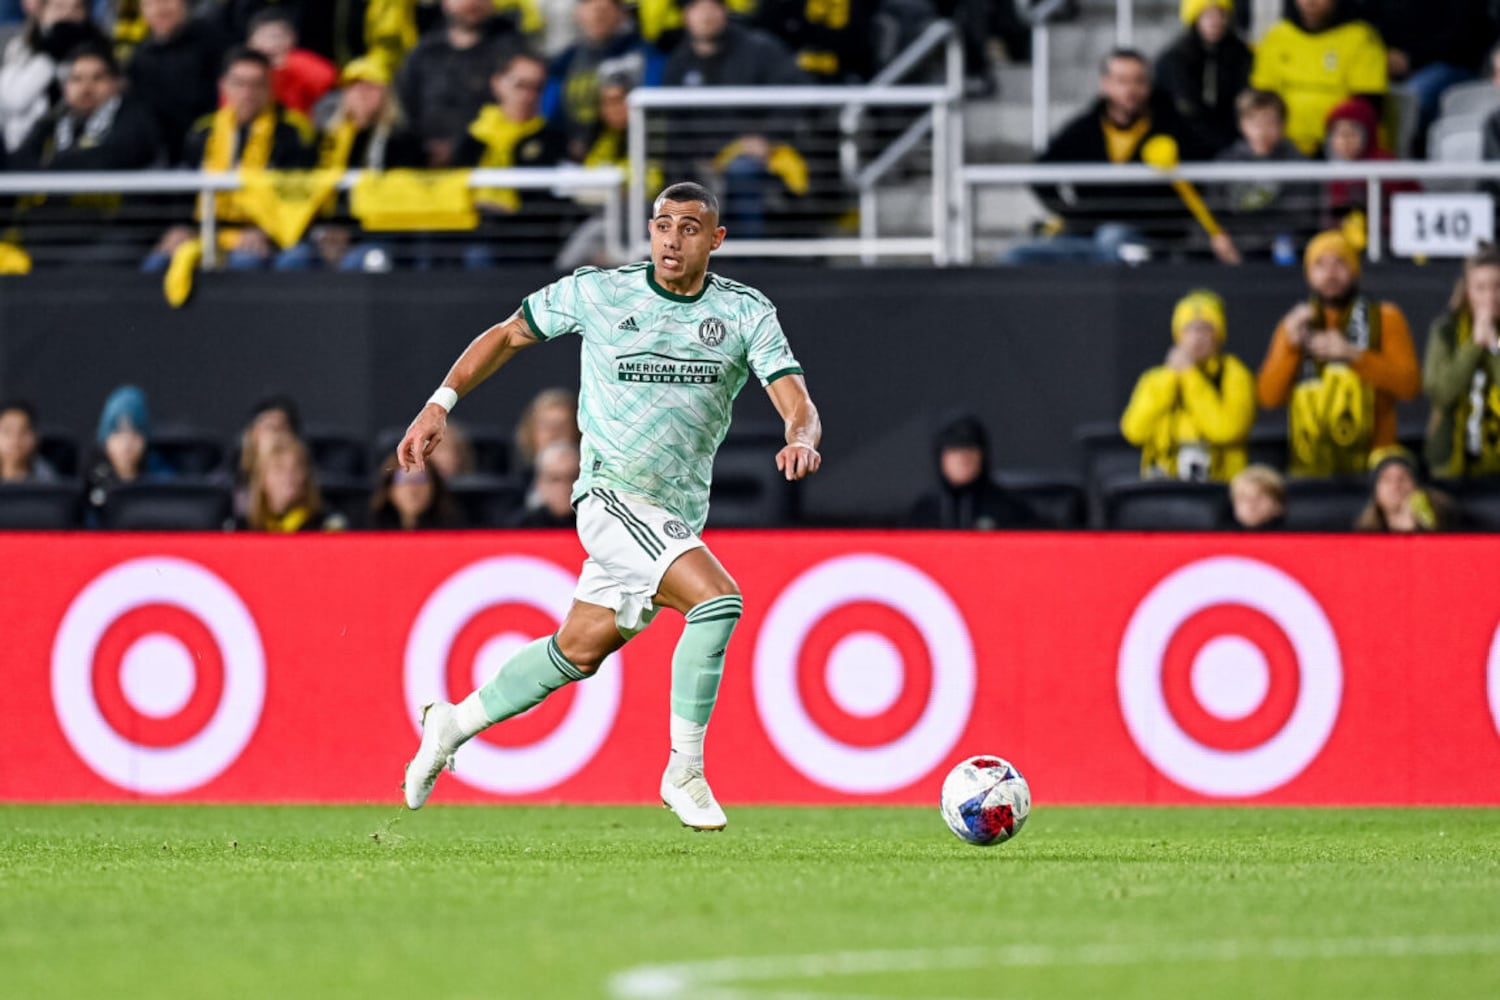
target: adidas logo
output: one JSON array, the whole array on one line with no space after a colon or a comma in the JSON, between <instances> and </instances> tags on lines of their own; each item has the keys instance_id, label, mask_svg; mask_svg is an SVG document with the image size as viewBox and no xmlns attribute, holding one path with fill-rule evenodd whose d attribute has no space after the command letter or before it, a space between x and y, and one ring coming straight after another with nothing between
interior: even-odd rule
<instances>
[{"instance_id":1,"label":"adidas logo","mask_svg":"<svg viewBox=\"0 0 1500 1000\"><path fill-rule=\"evenodd\" d=\"M639 332L639 329L632 315L618 324L617 329L622 331L635 332Z\"/></svg>"}]
</instances>

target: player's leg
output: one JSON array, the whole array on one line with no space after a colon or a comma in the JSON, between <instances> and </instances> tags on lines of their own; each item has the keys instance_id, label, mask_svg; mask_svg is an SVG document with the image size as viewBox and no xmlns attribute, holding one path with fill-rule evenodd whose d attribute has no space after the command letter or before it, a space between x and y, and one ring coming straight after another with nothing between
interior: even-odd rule
<instances>
[{"instance_id":1,"label":"player's leg","mask_svg":"<svg viewBox=\"0 0 1500 1000\"><path fill-rule=\"evenodd\" d=\"M699 829L721 829L727 822L704 777L704 745L707 725L717 700L727 647L742 612L742 598L733 579L705 546L683 552L666 570L654 600L659 605L673 608L683 613L687 622L673 655L670 724L671 756L662 780L662 799L687 825Z\"/></svg>"},{"instance_id":2,"label":"player's leg","mask_svg":"<svg viewBox=\"0 0 1500 1000\"><path fill-rule=\"evenodd\" d=\"M627 641L617 628L615 610L575 599L558 633L531 642L513 655L488 682L455 705L437 701L424 710L422 743L407 768L404 786L408 808L420 809L445 766L451 768L456 750L484 729L529 710L564 685L591 677L604 659Z\"/></svg>"}]
</instances>

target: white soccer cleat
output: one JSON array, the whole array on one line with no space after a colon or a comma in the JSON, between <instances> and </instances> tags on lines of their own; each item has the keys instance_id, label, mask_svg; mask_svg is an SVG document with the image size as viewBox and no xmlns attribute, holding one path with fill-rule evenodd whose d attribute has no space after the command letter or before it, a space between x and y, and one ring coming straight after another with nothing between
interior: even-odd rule
<instances>
[{"instance_id":1,"label":"white soccer cleat","mask_svg":"<svg viewBox=\"0 0 1500 1000\"><path fill-rule=\"evenodd\" d=\"M727 823L726 816L716 800L704 776L702 765L669 766L662 778L660 793L664 806L674 812L685 827L700 831L715 831L724 829Z\"/></svg>"},{"instance_id":2,"label":"white soccer cleat","mask_svg":"<svg viewBox=\"0 0 1500 1000\"><path fill-rule=\"evenodd\" d=\"M403 786L407 808L414 810L421 808L430 795L438 777L445 768L451 771L454 767L453 749L444 744L443 734L450 729L454 705L440 701L424 706L422 717L422 738L416 753L406 768Z\"/></svg>"}]
</instances>

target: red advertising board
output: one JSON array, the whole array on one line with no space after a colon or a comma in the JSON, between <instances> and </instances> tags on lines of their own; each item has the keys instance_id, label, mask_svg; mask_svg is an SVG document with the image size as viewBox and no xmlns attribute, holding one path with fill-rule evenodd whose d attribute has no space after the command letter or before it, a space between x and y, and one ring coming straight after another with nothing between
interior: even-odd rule
<instances>
[{"instance_id":1,"label":"red advertising board","mask_svg":"<svg viewBox=\"0 0 1500 1000\"><path fill-rule=\"evenodd\" d=\"M1020 766L1040 803L1500 804L1500 538L1431 538L720 532L707 539L746 594L708 744L709 775L725 803L932 803L945 770L965 755L999 753ZM517 645L553 630L568 604L583 552L572 535L534 533L273 537L140 535L0 535L0 662L5 680L5 725L0 727L0 801L398 802L402 767L416 745L419 705L438 696L456 700L489 676ZM669 663L681 622L668 612L588 680L466 745L433 801L651 802L667 750Z\"/></svg>"}]
</instances>

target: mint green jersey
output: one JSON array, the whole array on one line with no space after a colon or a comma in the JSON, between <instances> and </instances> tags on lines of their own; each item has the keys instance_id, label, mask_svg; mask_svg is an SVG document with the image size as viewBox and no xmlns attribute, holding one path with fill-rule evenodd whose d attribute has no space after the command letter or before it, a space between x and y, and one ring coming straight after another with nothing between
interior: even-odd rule
<instances>
[{"instance_id":1,"label":"mint green jersey","mask_svg":"<svg viewBox=\"0 0 1500 1000\"><path fill-rule=\"evenodd\" d=\"M752 372L764 386L782 376L802 372L787 343L772 303L757 290L709 273L701 291L692 297L675 294L655 283L653 265L643 262L608 271L586 266L530 295L523 301L524 316L536 335L548 340L576 332L582 340L578 423L582 432L581 476L574 487L574 501L596 486L636 494L679 516L697 533L706 522L713 458L730 425L732 402Z\"/></svg>"}]
</instances>

